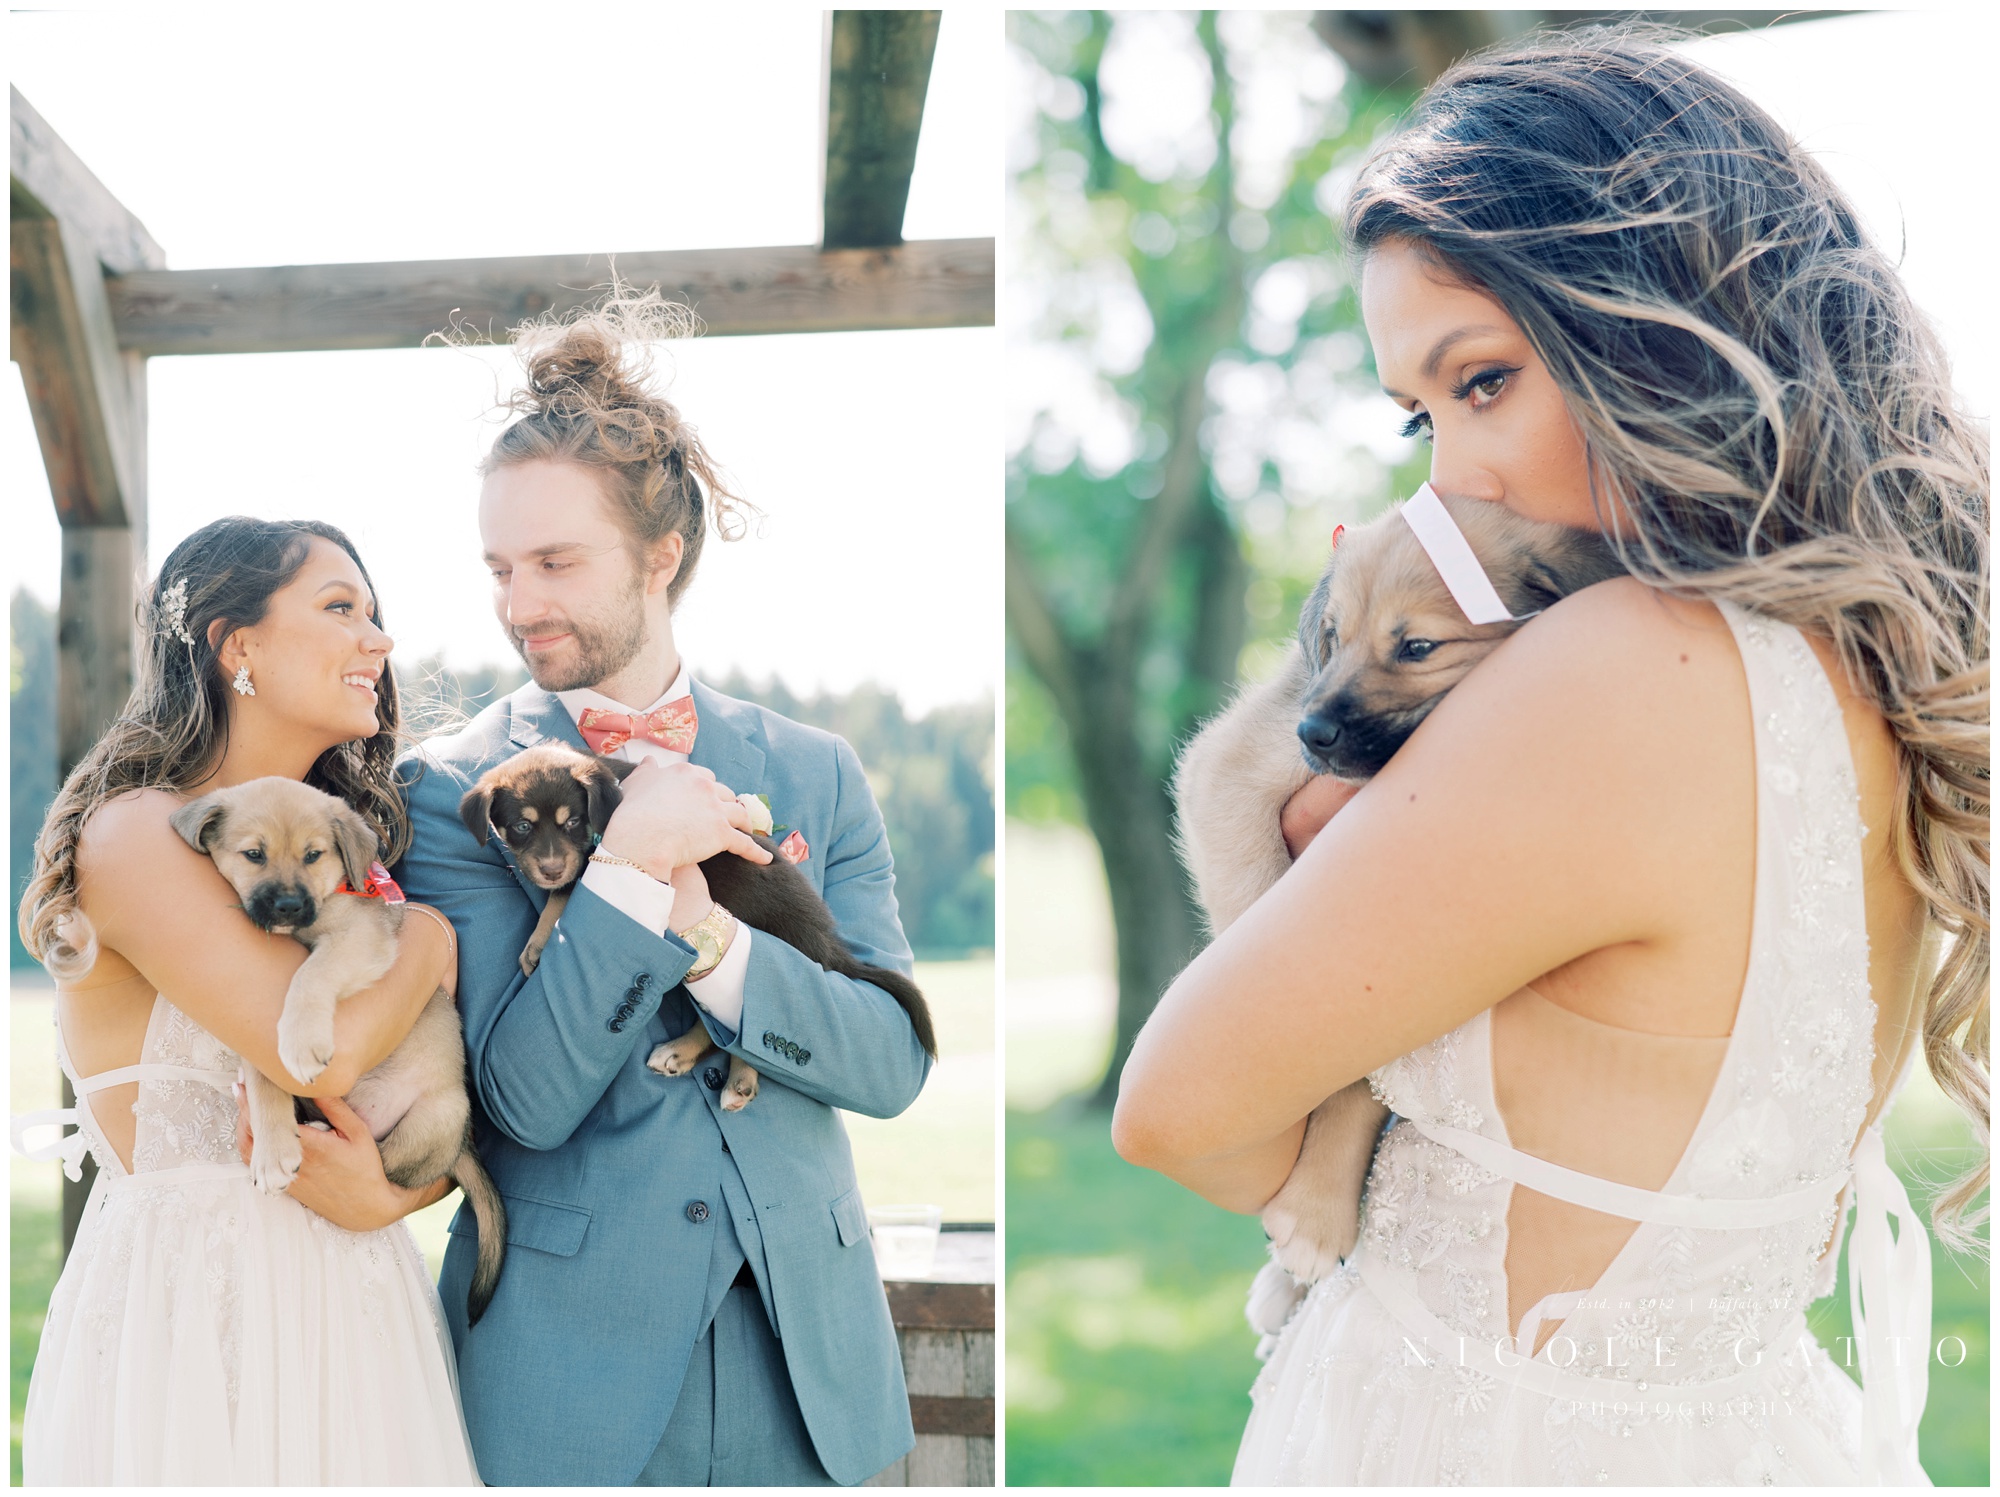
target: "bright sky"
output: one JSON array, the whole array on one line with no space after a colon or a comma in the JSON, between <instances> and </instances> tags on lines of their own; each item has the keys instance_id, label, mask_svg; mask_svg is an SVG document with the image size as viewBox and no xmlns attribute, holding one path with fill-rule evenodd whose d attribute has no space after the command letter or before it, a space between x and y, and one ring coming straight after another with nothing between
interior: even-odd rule
<instances>
[{"instance_id":1,"label":"bright sky","mask_svg":"<svg viewBox=\"0 0 2000 1497\"><path fill-rule=\"evenodd\" d=\"M813 243L819 230L821 12L796 6L453 5L13 12L6 21L11 81L164 247L171 268ZM676 631L697 674L780 675L797 690L885 683L914 710L988 696L999 678L1001 458L996 332L964 330L706 339L674 348L672 395L766 521L761 537L708 548ZM150 360L151 559L218 514L324 518L349 529L370 566L404 659L440 652L460 666L513 658L492 615L474 527L475 464L494 434L493 398L514 367L506 354L400 350ZM907 238L990 237L1000 221L999 14L950 12L942 23L904 231ZM5 580L54 601L59 537L17 370L4 394Z\"/></svg>"}]
</instances>

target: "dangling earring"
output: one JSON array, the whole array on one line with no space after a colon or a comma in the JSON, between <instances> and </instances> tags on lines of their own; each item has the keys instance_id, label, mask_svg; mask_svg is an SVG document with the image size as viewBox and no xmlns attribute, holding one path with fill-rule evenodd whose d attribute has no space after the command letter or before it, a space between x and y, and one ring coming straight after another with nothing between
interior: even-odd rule
<instances>
[{"instance_id":1,"label":"dangling earring","mask_svg":"<svg viewBox=\"0 0 2000 1497\"><path fill-rule=\"evenodd\" d=\"M240 666L233 679L232 684L233 688L240 696L256 696L256 690L251 681L249 670L247 664Z\"/></svg>"}]
</instances>

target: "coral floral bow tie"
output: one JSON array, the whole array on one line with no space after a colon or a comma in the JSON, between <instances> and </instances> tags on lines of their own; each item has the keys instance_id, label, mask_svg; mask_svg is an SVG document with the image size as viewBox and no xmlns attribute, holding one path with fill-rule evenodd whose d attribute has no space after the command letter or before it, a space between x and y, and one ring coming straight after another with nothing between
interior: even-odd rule
<instances>
[{"instance_id":1,"label":"coral floral bow tie","mask_svg":"<svg viewBox=\"0 0 2000 1497\"><path fill-rule=\"evenodd\" d=\"M644 739L677 753L692 753L696 735L697 716L693 698L689 696L676 699L646 713L622 713L590 708L584 710L578 720L579 732L594 753L613 753L635 739Z\"/></svg>"}]
</instances>

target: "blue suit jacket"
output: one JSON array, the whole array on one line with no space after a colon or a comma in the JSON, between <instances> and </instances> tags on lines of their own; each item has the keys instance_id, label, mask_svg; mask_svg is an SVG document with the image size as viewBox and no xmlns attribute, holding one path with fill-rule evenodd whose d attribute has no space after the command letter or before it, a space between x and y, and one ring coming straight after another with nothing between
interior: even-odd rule
<instances>
[{"instance_id":1,"label":"blue suit jacket","mask_svg":"<svg viewBox=\"0 0 2000 1497\"><path fill-rule=\"evenodd\" d=\"M458 1212L440 1286L456 1347L464 1409L481 1475L490 1484L625 1484L639 1474L670 1419L702 1315L719 1182L738 1173L751 1198L736 1227L761 1247L768 1302L805 1423L828 1474L851 1484L887 1466L915 1444L897 1343L871 1250L847 1137L835 1109L893 1117L917 1097L930 1067L905 1013L883 990L829 973L762 931L752 944L740 1035L697 1010L681 981L697 954L675 936L658 937L579 885L531 978L516 963L547 896L518 874L497 835L478 845L456 815L461 794L487 769L544 738L584 747L567 712L551 694L529 685L403 761L415 841L397 872L410 896L443 909L460 934L459 985L479 1150L509 1209L508 1260L494 1301L476 1329L463 1323L476 1231L468 1210ZM885 829L857 758L845 741L695 685L699 728L692 759L734 790L766 793L778 822L801 830L811 854L800 867L820 889L859 959L909 971ZM764 1079L757 1099L740 1113L722 1114L715 1093L694 1076L664 1078L643 1067L650 1050L700 1020L719 1046L754 1063ZM614 1026L620 1004L636 999L630 1019Z\"/></svg>"}]
</instances>

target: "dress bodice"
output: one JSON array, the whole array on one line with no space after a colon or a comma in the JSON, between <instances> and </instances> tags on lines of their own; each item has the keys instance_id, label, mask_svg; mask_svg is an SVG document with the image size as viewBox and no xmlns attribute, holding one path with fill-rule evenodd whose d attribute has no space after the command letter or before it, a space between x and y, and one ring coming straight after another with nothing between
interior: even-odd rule
<instances>
[{"instance_id":1,"label":"dress bodice","mask_svg":"<svg viewBox=\"0 0 2000 1497\"><path fill-rule=\"evenodd\" d=\"M82 1158L87 1151L108 1180L128 1175L96 1114L97 1098L110 1089L137 1082L132 1177L200 1167L242 1167L235 1141L237 1113L233 1090L240 1064L235 1053L162 996L156 994L138 1063L80 1077L57 1024L58 1061L76 1096L76 1107L18 1116L13 1120L16 1149L31 1158L59 1159L72 1180L80 1179ZM21 1137L28 1127L74 1124L77 1131L39 1149L26 1149Z\"/></svg>"},{"instance_id":2,"label":"dress bodice","mask_svg":"<svg viewBox=\"0 0 2000 1497\"><path fill-rule=\"evenodd\" d=\"M1643 1191L1563 1170L1513 1148L1494 1093L1491 1011L1371 1074L1371 1089L1395 1115L1371 1171L1356 1268L1409 1328L1514 1351L1454 1367L1460 1397L1476 1408L1499 1378L1571 1399L1604 1391L1734 1396L1758 1381L1752 1357L1804 1331L1804 1307L1833 1289L1834 1254L1822 1256L1857 1179L1863 1219L1899 1214L1912 1253L1892 1253L1856 1228L1856 1269L1877 1334L1906 1329L1920 1306L1925 1340L1914 1375L1900 1376L1861 1349L1871 1428L1865 1440L1913 1463L1929 1320L1927 1243L1882 1155L1879 1128L1855 1146L1872 1093L1875 1014L1870 988L1856 779L1837 698L1813 651L1796 629L1723 605L1744 661L1754 722L1757 824L1754 907L1748 971L1721 1067L1692 1137L1662 1191ZM1537 1354L1511 1340L1505 1267L1508 1207L1516 1183L1638 1224L1595 1285L1561 1301L1565 1323ZM1913 1252L1923 1256L1920 1294Z\"/></svg>"}]
</instances>

